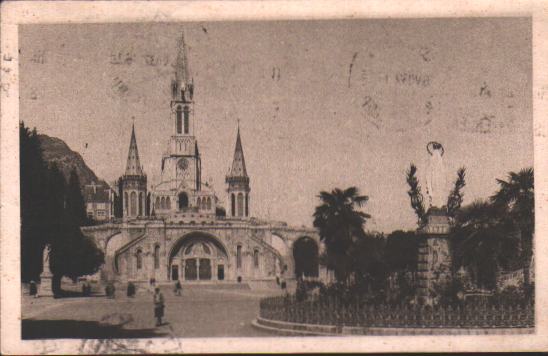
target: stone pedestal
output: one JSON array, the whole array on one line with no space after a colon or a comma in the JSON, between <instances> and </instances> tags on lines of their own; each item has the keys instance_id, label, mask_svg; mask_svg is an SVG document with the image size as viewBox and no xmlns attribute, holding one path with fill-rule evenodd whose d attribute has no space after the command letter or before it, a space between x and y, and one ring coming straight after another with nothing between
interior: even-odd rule
<instances>
[{"instance_id":1,"label":"stone pedestal","mask_svg":"<svg viewBox=\"0 0 548 356\"><path fill-rule=\"evenodd\" d=\"M440 297L447 289L451 282L451 254L448 236L450 227L448 218L445 212L440 209L435 208L431 208L428 213L428 223L419 233L425 234L419 245L418 268L418 284L417 295L419 303L423 304L432 305L438 302Z\"/></svg>"},{"instance_id":2,"label":"stone pedestal","mask_svg":"<svg viewBox=\"0 0 548 356\"><path fill-rule=\"evenodd\" d=\"M39 288L38 295L41 297L53 297L52 284L52 279L53 275L49 272L49 267L46 274L44 271L40 276L41 283Z\"/></svg>"}]
</instances>

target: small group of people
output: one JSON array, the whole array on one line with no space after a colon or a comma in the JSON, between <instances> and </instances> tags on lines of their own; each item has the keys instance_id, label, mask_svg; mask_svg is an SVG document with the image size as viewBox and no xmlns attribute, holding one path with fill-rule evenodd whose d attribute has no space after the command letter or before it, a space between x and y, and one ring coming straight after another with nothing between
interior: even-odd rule
<instances>
[{"instance_id":1,"label":"small group of people","mask_svg":"<svg viewBox=\"0 0 548 356\"><path fill-rule=\"evenodd\" d=\"M90 281L84 281L82 285L82 295L86 297L91 295L91 286L89 282Z\"/></svg>"},{"instance_id":2,"label":"small group of people","mask_svg":"<svg viewBox=\"0 0 548 356\"><path fill-rule=\"evenodd\" d=\"M165 300L160 288L155 286L155 282L152 278L150 281L150 286L154 286L153 302L154 306L154 317L156 321L156 326L160 326L163 325L162 319L165 313ZM113 282L108 282L105 288L105 293L108 298L115 298L115 288ZM127 288L127 297L134 297L136 293L136 287L133 282L129 282ZM180 281L176 281L174 288L174 293L177 297L182 295L182 285Z\"/></svg>"},{"instance_id":3,"label":"small group of people","mask_svg":"<svg viewBox=\"0 0 548 356\"><path fill-rule=\"evenodd\" d=\"M29 284L29 294L30 296L34 296L36 299L38 296L38 290L36 282L33 280L31 280Z\"/></svg>"}]
</instances>

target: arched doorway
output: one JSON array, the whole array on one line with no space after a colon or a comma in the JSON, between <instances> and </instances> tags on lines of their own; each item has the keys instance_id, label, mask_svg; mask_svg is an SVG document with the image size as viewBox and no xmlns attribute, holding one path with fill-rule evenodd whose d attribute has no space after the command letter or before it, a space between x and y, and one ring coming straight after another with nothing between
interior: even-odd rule
<instances>
[{"instance_id":1,"label":"arched doorway","mask_svg":"<svg viewBox=\"0 0 548 356\"><path fill-rule=\"evenodd\" d=\"M314 239L307 237L301 237L293 243L293 255L295 263L295 276L298 278L302 276L307 277L319 277L319 271L318 246Z\"/></svg>"},{"instance_id":2,"label":"arched doorway","mask_svg":"<svg viewBox=\"0 0 548 356\"><path fill-rule=\"evenodd\" d=\"M185 281L196 281L223 280L226 274L225 270L229 259L225 248L221 242L213 236L202 232L195 232L187 235L178 240L171 250L169 258L169 279L173 280L178 279Z\"/></svg>"},{"instance_id":3,"label":"arched doorway","mask_svg":"<svg viewBox=\"0 0 548 356\"><path fill-rule=\"evenodd\" d=\"M188 208L189 200L188 201L188 196L185 192L181 192L178 196L179 204L179 210L184 210L182 209Z\"/></svg>"}]
</instances>

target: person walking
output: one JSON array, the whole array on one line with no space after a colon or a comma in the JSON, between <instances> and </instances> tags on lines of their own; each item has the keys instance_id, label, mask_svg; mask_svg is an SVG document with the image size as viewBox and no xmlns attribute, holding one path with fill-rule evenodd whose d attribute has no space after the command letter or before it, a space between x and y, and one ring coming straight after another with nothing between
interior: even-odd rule
<instances>
[{"instance_id":1,"label":"person walking","mask_svg":"<svg viewBox=\"0 0 548 356\"><path fill-rule=\"evenodd\" d=\"M175 285L175 295L180 296L181 296L182 288L182 286L179 280L178 279Z\"/></svg>"},{"instance_id":2,"label":"person walking","mask_svg":"<svg viewBox=\"0 0 548 356\"><path fill-rule=\"evenodd\" d=\"M158 326L162 325L162 318L164 314L164 307L165 309L163 293L161 293L159 287L155 288L154 299L154 315L156 319L156 326Z\"/></svg>"}]
</instances>

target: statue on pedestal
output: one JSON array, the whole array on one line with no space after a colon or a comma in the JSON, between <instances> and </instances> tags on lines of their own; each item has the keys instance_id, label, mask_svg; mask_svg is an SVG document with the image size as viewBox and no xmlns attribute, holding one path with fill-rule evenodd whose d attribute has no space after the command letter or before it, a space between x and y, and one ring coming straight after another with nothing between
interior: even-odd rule
<instances>
[{"instance_id":1,"label":"statue on pedestal","mask_svg":"<svg viewBox=\"0 0 548 356\"><path fill-rule=\"evenodd\" d=\"M51 250L51 245L47 244L44 249L43 254L43 270L40 276L41 284L40 282L39 296L53 296L52 285L52 278L53 276L50 270L49 261Z\"/></svg>"},{"instance_id":2,"label":"statue on pedestal","mask_svg":"<svg viewBox=\"0 0 548 356\"><path fill-rule=\"evenodd\" d=\"M448 235L450 226L446 208L448 195L446 188L446 181L444 164L443 160L444 150L443 146L437 142L429 142L427 148L430 158L426 182L429 202L426 225L420 230L424 237L419 244L418 269L419 288L417 290L420 303L433 305L439 302L440 295L446 291L451 280L451 255Z\"/></svg>"}]
</instances>

